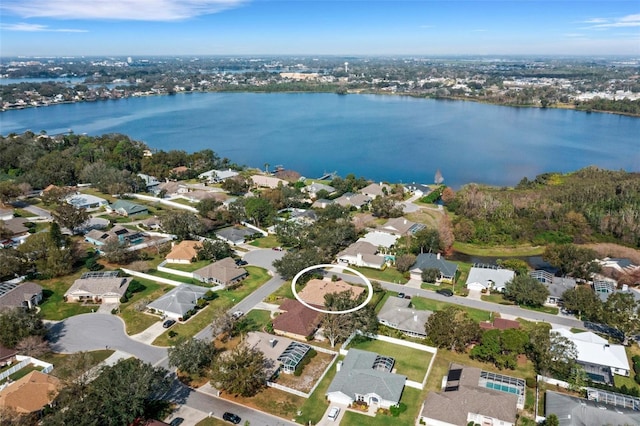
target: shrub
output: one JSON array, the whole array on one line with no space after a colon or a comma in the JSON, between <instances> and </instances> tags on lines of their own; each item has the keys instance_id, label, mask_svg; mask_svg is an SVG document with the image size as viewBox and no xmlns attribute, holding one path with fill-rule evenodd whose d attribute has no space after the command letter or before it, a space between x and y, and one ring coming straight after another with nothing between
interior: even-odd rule
<instances>
[{"instance_id":1,"label":"shrub","mask_svg":"<svg viewBox=\"0 0 640 426\"><path fill-rule=\"evenodd\" d=\"M528 388L535 388L536 386L536 379L532 377L527 377L525 381Z\"/></svg>"},{"instance_id":2,"label":"shrub","mask_svg":"<svg viewBox=\"0 0 640 426\"><path fill-rule=\"evenodd\" d=\"M400 402L398 405L394 405L390 407L389 411L393 417L398 417L399 415L407 410L407 405L404 403Z\"/></svg>"},{"instance_id":3,"label":"shrub","mask_svg":"<svg viewBox=\"0 0 640 426\"><path fill-rule=\"evenodd\" d=\"M173 338L177 336L179 334L176 331L172 330L171 329L168 333L169 338Z\"/></svg>"},{"instance_id":4,"label":"shrub","mask_svg":"<svg viewBox=\"0 0 640 426\"><path fill-rule=\"evenodd\" d=\"M118 312L118 308L114 308L111 310L111 314L116 315Z\"/></svg>"},{"instance_id":5,"label":"shrub","mask_svg":"<svg viewBox=\"0 0 640 426\"><path fill-rule=\"evenodd\" d=\"M127 292L131 293L131 294L135 293L140 292L146 289L146 287L138 281L136 280L132 280L129 285L128 288Z\"/></svg>"},{"instance_id":6,"label":"shrub","mask_svg":"<svg viewBox=\"0 0 640 426\"><path fill-rule=\"evenodd\" d=\"M120 303L124 303L128 302L128 298L126 293L125 295L123 295L120 299Z\"/></svg>"}]
</instances>

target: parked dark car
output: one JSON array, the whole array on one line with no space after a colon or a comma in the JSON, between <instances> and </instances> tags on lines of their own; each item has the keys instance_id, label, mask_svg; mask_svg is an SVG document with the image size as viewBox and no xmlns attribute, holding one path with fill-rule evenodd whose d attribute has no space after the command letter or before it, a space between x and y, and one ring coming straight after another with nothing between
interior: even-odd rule
<instances>
[{"instance_id":1,"label":"parked dark car","mask_svg":"<svg viewBox=\"0 0 640 426\"><path fill-rule=\"evenodd\" d=\"M178 417L176 418L175 418L168 424L171 426L179 426L184 422L184 418Z\"/></svg>"},{"instance_id":2,"label":"parked dark car","mask_svg":"<svg viewBox=\"0 0 640 426\"><path fill-rule=\"evenodd\" d=\"M407 294L408 295L404 295L404 299L411 299L411 296Z\"/></svg>"},{"instance_id":3,"label":"parked dark car","mask_svg":"<svg viewBox=\"0 0 640 426\"><path fill-rule=\"evenodd\" d=\"M244 266L248 264L248 262L242 259L238 259L235 261L236 265L240 266Z\"/></svg>"},{"instance_id":4,"label":"parked dark car","mask_svg":"<svg viewBox=\"0 0 640 426\"><path fill-rule=\"evenodd\" d=\"M169 328L176 323L176 320L170 319L167 320L162 324L163 328L167 329Z\"/></svg>"},{"instance_id":5,"label":"parked dark car","mask_svg":"<svg viewBox=\"0 0 640 426\"><path fill-rule=\"evenodd\" d=\"M449 297L453 296L453 291L449 289L439 289L435 292L437 293L447 297Z\"/></svg>"},{"instance_id":6,"label":"parked dark car","mask_svg":"<svg viewBox=\"0 0 640 426\"><path fill-rule=\"evenodd\" d=\"M223 415L223 420L230 422L234 424L239 424L241 420L241 418L237 415L233 413L227 412L226 411Z\"/></svg>"},{"instance_id":7,"label":"parked dark car","mask_svg":"<svg viewBox=\"0 0 640 426\"><path fill-rule=\"evenodd\" d=\"M405 297L405 293L401 292L399 293L398 294L398 298L403 298Z\"/></svg>"}]
</instances>

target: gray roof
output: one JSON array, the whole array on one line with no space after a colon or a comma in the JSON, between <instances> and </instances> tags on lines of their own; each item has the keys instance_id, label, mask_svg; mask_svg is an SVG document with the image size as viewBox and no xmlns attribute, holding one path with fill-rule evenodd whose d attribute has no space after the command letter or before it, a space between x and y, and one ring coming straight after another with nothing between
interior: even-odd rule
<instances>
[{"instance_id":1,"label":"gray roof","mask_svg":"<svg viewBox=\"0 0 640 426\"><path fill-rule=\"evenodd\" d=\"M150 308L183 316L185 314L195 306L197 299L202 298L209 289L204 287L186 284L181 284L181 285L173 289L159 298L147 305Z\"/></svg>"},{"instance_id":2,"label":"gray roof","mask_svg":"<svg viewBox=\"0 0 640 426\"><path fill-rule=\"evenodd\" d=\"M109 277L101 278L97 277L93 278L77 279L65 294L65 296L70 295L90 295L94 296L115 295L117 294L121 296L124 295L132 278L118 277Z\"/></svg>"},{"instance_id":3,"label":"gray roof","mask_svg":"<svg viewBox=\"0 0 640 426\"><path fill-rule=\"evenodd\" d=\"M441 271L442 275L449 277L454 277L458 267L455 263L448 261L434 253L422 253L417 256L416 261L410 270L418 269L423 270L434 268Z\"/></svg>"},{"instance_id":4,"label":"gray roof","mask_svg":"<svg viewBox=\"0 0 640 426\"><path fill-rule=\"evenodd\" d=\"M403 217L389 219L386 223L379 228L380 230L385 232L389 232L400 235L410 234L414 234L420 230L425 228L425 224L417 223L413 222Z\"/></svg>"},{"instance_id":5,"label":"gray roof","mask_svg":"<svg viewBox=\"0 0 640 426\"><path fill-rule=\"evenodd\" d=\"M545 283L551 297L560 298L565 291L575 288L577 284L575 279L568 277L556 277L554 276L551 283Z\"/></svg>"},{"instance_id":6,"label":"gray roof","mask_svg":"<svg viewBox=\"0 0 640 426\"><path fill-rule=\"evenodd\" d=\"M19 307L24 306L24 302L28 301L35 295L41 294L43 290L41 286L33 282L24 282L19 284L13 283L4 283L0 284L0 308L11 307Z\"/></svg>"},{"instance_id":7,"label":"gray roof","mask_svg":"<svg viewBox=\"0 0 640 426\"><path fill-rule=\"evenodd\" d=\"M613 406L602 403L551 391L546 391L545 398L545 415L556 414L559 420L560 426L580 426L603 425L636 425L640 424L640 412Z\"/></svg>"},{"instance_id":8,"label":"gray roof","mask_svg":"<svg viewBox=\"0 0 640 426\"><path fill-rule=\"evenodd\" d=\"M230 256L205 266L193 272L194 277L206 280L214 280L225 285L227 285L247 275L249 273L243 268L238 266Z\"/></svg>"},{"instance_id":9,"label":"gray roof","mask_svg":"<svg viewBox=\"0 0 640 426\"><path fill-rule=\"evenodd\" d=\"M256 232L248 228L242 227L229 227L218 230L215 234L225 240L233 242L240 242L244 241L245 237L252 235Z\"/></svg>"},{"instance_id":10,"label":"gray roof","mask_svg":"<svg viewBox=\"0 0 640 426\"><path fill-rule=\"evenodd\" d=\"M145 206L127 201L128 200L118 200L113 203L108 207L113 211L122 209L129 215L133 215L148 212L148 208Z\"/></svg>"},{"instance_id":11,"label":"gray roof","mask_svg":"<svg viewBox=\"0 0 640 426\"><path fill-rule=\"evenodd\" d=\"M391 327L399 330L421 334L426 336L425 323L433 312L425 310L418 310L409 308L410 300L396 297L389 297L377 315L379 321Z\"/></svg>"},{"instance_id":12,"label":"gray roof","mask_svg":"<svg viewBox=\"0 0 640 426\"><path fill-rule=\"evenodd\" d=\"M372 369L378 354L371 352L350 348L343 362L340 370L336 375L329 387L327 393L337 392L341 392L355 400L357 395L363 395L374 393L385 400L399 402L406 382L406 376Z\"/></svg>"},{"instance_id":13,"label":"gray roof","mask_svg":"<svg viewBox=\"0 0 640 426\"><path fill-rule=\"evenodd\" d=\"M514 278L516 272L506 269L498 269L488 268L472 267L467 278L466 285L473 283L479 283L486 286L490 282L492 283L491 287L498 289L504 288L507 282Z\"/></svg>"}]
</instances>

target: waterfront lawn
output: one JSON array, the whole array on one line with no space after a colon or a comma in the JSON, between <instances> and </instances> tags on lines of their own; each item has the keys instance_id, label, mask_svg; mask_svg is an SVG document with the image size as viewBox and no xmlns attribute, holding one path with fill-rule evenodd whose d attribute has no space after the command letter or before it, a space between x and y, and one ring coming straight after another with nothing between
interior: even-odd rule
<instances>
[{"instance_id":1,"label":"waterfront lawn","mask_svg":"<svg viewBox=\"0 0 640 426\"><path fill-rule=\"evenodd\" d=\"M394 367L397 373L405 375L408 379L421 383L424 379L432 355L431 353L375 339L371 339L361 336L353 339L348 348L349 349L354 348L372 352L395 358L395 363Z\"/></svg>"},{"instance_id":2,"label":"waterfront lawn","mask_svg":"<svg viewBox=\"0 0 640 426\"><path fill-rule=\"evenodd\" d=\"M153 345L164 346L172 346L178 338L190 338L210 324L217 309L218 308L229 309L254 291L271 278L265 269L253 266L244 267L249 273L249 277L244 280L239 286L231 290L227 289L218 291L216 293L218 297L211 301L208 306L201 310L194 316L184 323L178 323L158 337L153 343ZM168 336L168 331L173 331L178 334L173 339Z\"/></svg>"},{"instance_id":3,"label":"waterfront lawn","mask_svg":"<svg viewBox=\"0 0 640 426\"><path fill-rule=\"evenodd\" d=\"M436 311L441 310L449 306L454 306L459 307L467 312L472 319L478 322L483 321L489 321L491 317L491 313L483 310L467 307L463 307L445 302L428 299L417 296L411 299L411 303L414 308L420 310L425 310Z\"/></svg>"},{"instance_id":4,"label":"waterfront lawn","mask_svg":"<svg viewBox=\"0 0 640 426\"><path fill-rule=\"evenodd\" d=\"M349 410L346 411L340 425L353 426L358 426L365 424L368 426L412 426L414 425L423 401L426 395L419 390L405 386L400 402L407 406L407 410L401 413L396 418L390 415L378 414L374 417L370 417L364 414L360 414Z\"/></svg>"}]
</instances>

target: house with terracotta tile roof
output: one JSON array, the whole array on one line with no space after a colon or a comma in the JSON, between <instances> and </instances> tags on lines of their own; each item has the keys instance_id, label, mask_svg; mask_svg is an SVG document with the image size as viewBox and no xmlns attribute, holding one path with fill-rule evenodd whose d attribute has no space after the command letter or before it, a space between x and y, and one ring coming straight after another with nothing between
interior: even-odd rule
<instances>
[{"instance_id":1,"label":"house with terracotta tile roof","mask_svg":"<svg viewBox=\"0 0 640 426\"><path fill-rule=\"evenodd\" d=\"M60 380L53 376L36 371L33 371L0 391L0 408L7 408L15 410L19 414L27 414L39 411L52 402L58 394L61 387Z\"/></svg>"},{"instance_id":2,"label":"house with terracotta tile roof","mask_svg":"<svg viewBox=\"0 0 640 426\"><path fill-rule=\"evenodd\" d=\"M316 332L322 320L323 314L319 312L309 308L301 303L297 300L287 299L280 305L279 310L283 312L273 319L273 329L276 334L299 340L305 340Z\"/></svg>"},{"instance_id":3,"label":"house with terracotta tile roof","mask_svg":"<svg viewBox=\"0 0 640 426\"><path fill-rule=\"evenodd\" d=\"M231 286L241 281L248 276L248 272L243 268L237 265L234 259L230 257L228 257L210 264L193 272L193 277L203 282L213 284L227 286L225 287Z\"/></svg>"},{"instance_id":4,"label":"house with terracotta tile roof","mask_svg":"<svg viewBox=\"0 0 640 426\"><path fill-rule=\"evenodd\" d=\"M311 279L302 290L298 292L298 296L307 303L316 306L325 306L325 295L333 293L341 293L349 290L352 294L352 299L357 299L366 289L362 287L352 285L342 280L332 281L329 279Z\"/></svg>"},{"instance_id":5,"label":"house with terracotta tile roof","mask_svg":"<svg viewBox=\"0 0 640 426\"><path fill-rule=\"evenodd\" d=\"M166 263L174 263L187 264L191 263L193 259L197 258L198 251L202 246L200 242L191 240L184 240L179 243L174 245L169 253L165 257Z\"/></svg>"},{"instance_id":6,"label":"house with terracotta tile roof","mask_svg":"<svg viewBox=\"0 0 640 426\"><path fill-rule=\"evenodd\" d=\"M501 318L496 318L491 322L487 321L483 321L479 323L480 328L487 330L497 329L501 330L512 329L520 329L520 324L518 321Z\"/></svg>"}]
</instances>

